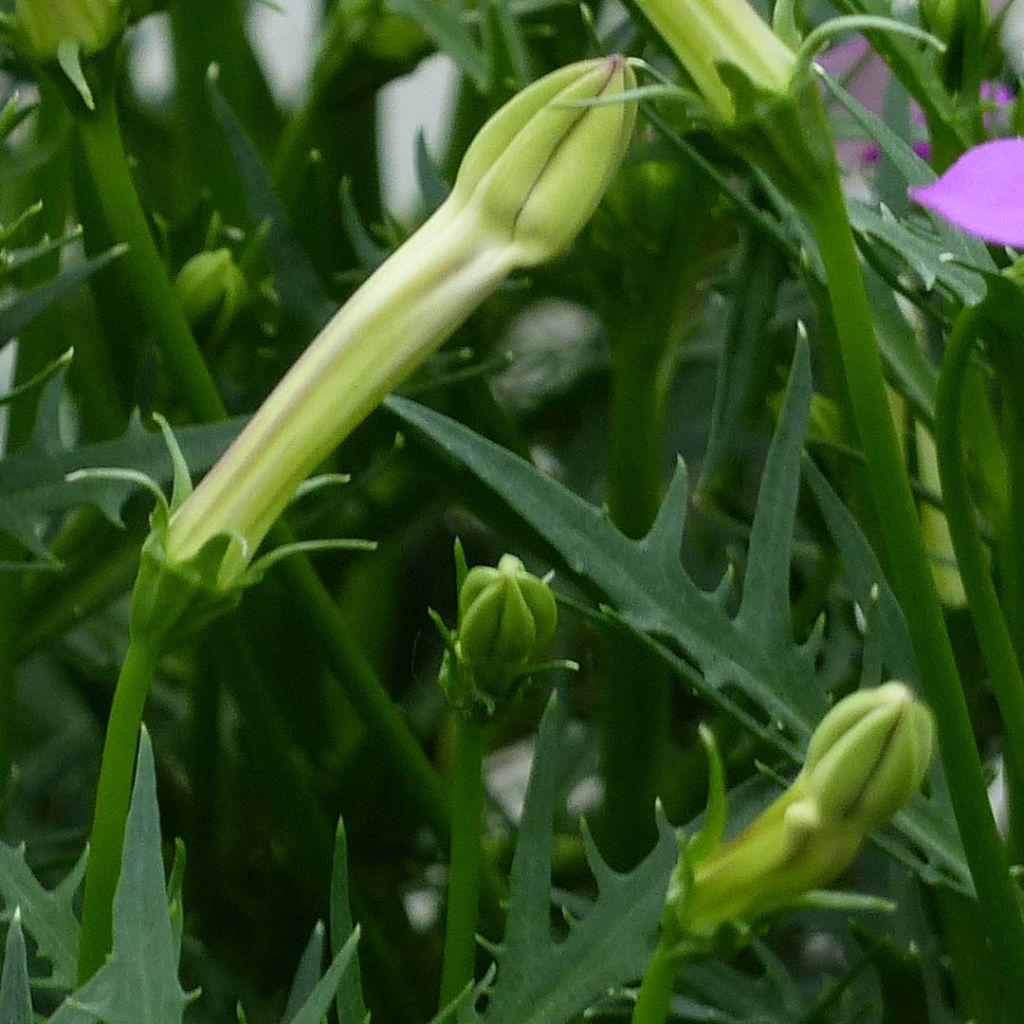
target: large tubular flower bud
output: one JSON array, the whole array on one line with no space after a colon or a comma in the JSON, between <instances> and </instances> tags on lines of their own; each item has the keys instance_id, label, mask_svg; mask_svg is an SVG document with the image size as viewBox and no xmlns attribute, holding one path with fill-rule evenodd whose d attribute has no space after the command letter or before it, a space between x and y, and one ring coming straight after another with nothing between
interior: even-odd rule
<instances>
[{"instance_id":1,"label":"large tubular flower bud","mask_svg":"<svg viewBox=\"0 0 1024 1024\"><path fill-rule=\"evenodd\" d=\"M708 938L724 923L747 921L787 906L803 894L827 885L851 863L865 837L884 824L917 792L925 776L934 747L934 727L931 713L903 682L893 681L876 688L859 691L838 702L811 736L804 767L790 786L744 831L693 865L683 859L677 869L669 920L681 938Z\"/></svg>"},{"instance_id":2,"label":"large tubular flower bud","mask_svg":"<svg viewBox=\"0 0 1024 1024\"><path fill-rule=\"evenodd\" d=\"M638 5L676 55L715 114L727 123L735 119L736 109L732 91L722 75L722 67L731 65L743 72L754 86L768 93L787 94L797 66L795 56L745 0L638 0Z\"/></svg>"},{"instance_id":3,"label":"large tubular flower bud","mask_svg":"<svg viewBox=\"0 0 1024 1024\"><path fill-rule=\"evenodd\" d=\"M247 427L171 519L164 549L169 562L190 561L215 535L234 537L221 563L216 585L230 587L301 482L394 387L431 354L514 268L535 264L561 253L587 222L621 161L632 130L636 102L579 105L615 97L633 86L633 74L623 57L613 56L577 63L546 76L516 96L486 123L466 154L451 196L438 211L359 288L317 337L252 418Z\"/></svg>"}]
</instances>

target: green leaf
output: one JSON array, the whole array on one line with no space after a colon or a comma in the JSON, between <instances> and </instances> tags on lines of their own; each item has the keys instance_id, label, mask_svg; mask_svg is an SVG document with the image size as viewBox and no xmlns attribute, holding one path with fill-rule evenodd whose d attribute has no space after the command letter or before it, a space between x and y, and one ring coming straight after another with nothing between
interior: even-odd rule
<instances>
[{"instance_id":1,"label":"green leaf","mask_svg":"<svg viewBox=\"0 0 1024 1024\"><path fill-rule=\"evenodd\" d=\"M16 908L8 932L2 974L0 978L0 1023L5 1024L33 1024L33 1016L25 947L21 924L21 911Z\"/></svg>"},{"instance_id":2,"label":"green leaf","mask_svg":"<svg viewBox=\"0 0 1024 1024\"><path fill-rule=\"evenodd\" d=\"M336 831L330 893L331 948L337 956L353 931L353 919L350 905L348 867L347 838L344 822L339 819ZM336 1004L338 1020L347 1024L361 1024L368 1016L361 985L361 976L358 953L354 952L343 974L337 990Z\"/></svg>"},{"instance_id":3,"label":"green leaf","mask_svg":"<svg viewBox=\"0 0 1024 1024\"><path fill-rule=\"evenodd\" d=\"M95 273L126 252L126 246L116 246L101 255L69 267L55 277L31 290L22 294L0 309L0 349L18 335L44 311L65 296L72 292Z\"/></svg>"},{"instance_id":4,"label":"green leaf","mask_svg":"<svg viewBox=\"0 0 1024 1024\"><path fill-rule=\"evenodd\" d=\"M52 974L45 980L48 986L65 990L73 987L77 969L77 954L79 938L79 924L72 907L85 869L84 855L65 879L52 891L46 890L37 880L25 861L24 851L0 843L0 893L6 906L20 909L21 924L35 942L38 955L50 962Z\"/></svg>"},{"instance_id":5,"label":"green leaf","mask_svg":"<svg viewBox=\"0 0 1024 1024\"><path fill-rule=\"evenodd\" d=\"M824 672L815 662L820 636L817 632L802 646L795 644L790 630L789 569L805 426L810 399L811 381L805 343L798 342L785 405L762 476L739 612L734 618L727 609L729 573L716 592L702 592L680 566L679 551L687 500L686 470L678 468L651 533L639 542L622 536L602 513L518 457L446 417L406 399L390 397L384 405L410 429L440 447L452 462L470 471L500 497L559 555L573 574L593 585L612 605L607 613L620 620L668 661L678 674L715 706L736 717L749 730L797 762L809 734L827 709ZM895 820L898 831L927 854L924 860L889 837L878 841L930 883L941 882L969 892L969 877L940 779L930 799L919 797ZM856 580L855 598L867 609L876 584L886 633L882 659L892 674L914 680L914 658L903 632L895 632L891 609L898 608L862 535L845 512L832 511L846 573ZM736 690L770 719L758 718L736 694Z\"/></svg>"},{"instance_id":6,"label":"green leaf","mask_svg":"<svg viewBox=\"0 0 1024 1024\"><path fill-rule=\"evenodd\" d=\"M76 1024L99 1021L111 1024L181 1024L187 998L177 978L177 951L168 904L164 873L159 813L152 745L145 727L141 734L133 792L126 828L122 867L113 909L113 950L106 964L84 986L71 995L50 1019L50 1024Z\"/></svg>"},{"instance_id":7,"label":"green leaf","mask_svg":"<svg viewBox=\"0 0 1024 1024\"><path fill-rule=\"evenodd\" d=\"M709 593L700 590L681 567L679 556L688 495L686 468L680 463L651 532L639 542L622 535L603 513L537 471L535 467L444 416L402 398L390 397L385 405L411 429L440 445L451 460L466 467L511 505L520 517L552 546L574 574L588 581L609 600L617 615L635 631L656 637L685 652L700 668L698 687L717 701L737 708L730 692L738 690L803 741L828 706L814 672L814 644L800 648L792 642L788 611L789 553L792 543L796 488L811 386L806 347L799 346L787 402L763 478L754 540L748 563L752 581L744 589L741 614L735 619L729 614L725 589ZM770 725L762 722L764 736L780 736Z\"/></svg>"},{"instance_id":8,"label":"green leaf","mask_svg":"<svg viewBox=\"0 0 1024 1024\"><path fill-rule=\"evenodd\" d=\"M310 994L306 1002L291 1020L289 1024L321 1024L345 977L355 959L359 931L358 926L344 945L338 952L322 978ZM361 1018L356 1020L344 1019L344 1024L361 1024Z\"/></svg>"},{"instance_id":9,"label":"green leaf","mask_svg":"<svg viewBox=\"0 0 1024 1024\"><path fill-rule=\"evenodd\" d=\"M385 9L391 13L405 15L415 22L428 37L459 66L482 94L488 90L489 69L487 57L461 19L461 6L450 6L437 0L386 0Z\"/></svg>"},{"instance_id":10,"label":"green leaf","mask_svg":"<svg viewBox=\"0 0 1024 1024\"><path fill-rule=\"evenodd\" d=\"M83 479L68 483L65 478L70 473L83 469L111 467L134 470L162 483L173 479L174 467L161 433L144 430L137 412L132 418L122 439L65 450L57 426L64 378L59 373L43 389L34 437L26 446L0 460L0 530L20 541L34 556L54 564L40 535L52 516L86 504L94 504L113 522L120 525L122 505L138 486L122 480ZM243 417L210 425L181 427L175 435L193 474L198 476L212 466L245 424ZM0 570L31 568L33 563L17 563L0 566Z\"/></svg>"},{"instance_id":11,"label":"green leaf","mask_svg":"<svg viewBox=\"0 0 1024 1024\"><path fill-rule=\"evenodd\" d=\"M294 976L282 1018L282 1024L290 1024L308 1000L320 980L325 948L325 928L322 921L317 921L302 954Z\"/></svg>"},{"instance_id":12,"label":"green leaf","mask_svg":"<svg viewBox=\"0 0 1024 1024\"><path fill-rule=\"evenodd\" d=\"M458 1024L560 1024L573 1019L609 991L639 977L655 947L669 876L678 852L675 833L659 811L656 848L628 875L615 872L603 861L587 829L583 829L587 860L597 883L598 896L583 918L569 920L569 934L561 941L553 941L551 926L551 867L559 743L557 700L553 695L541 723L510 879L509 911L504 939L497 953L497 976L493 984L483 982L475 995L488 994L487 1005L482 1014L476 1008L477 999L464 1000L459 1007Z\"/></svg>"}]
</instances>

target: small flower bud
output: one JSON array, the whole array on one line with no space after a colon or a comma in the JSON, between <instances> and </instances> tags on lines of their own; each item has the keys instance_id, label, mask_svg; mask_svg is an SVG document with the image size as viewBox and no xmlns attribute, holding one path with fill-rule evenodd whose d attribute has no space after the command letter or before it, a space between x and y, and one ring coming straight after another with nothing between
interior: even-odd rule
<instances>
[{"instance_id":1,"label":"small flower bud","mask_svg":"<svg viewBox=\"0 0 1024 1024\"><path fill-rule=\"evenodd\" d=\"M61 46L73 46L84 54L95 53L110 44L123 28L127 14L121 0L17 0L14 15L7 22L7 27L17 47L36 60L56 60Z\"/></svg>"},{"instance_id":2,"label":"small flower bud","mask_svg":"<svg viewBox=\"0 0 1024 1024\"><path fill-rule=\"evenodd\" d=\"M208 321L222 312L228 321L242 302L247 288L246 279L234 260L229 248L222 248L212 251L201 252L191 257L180 270L174 284L176 295L190 324L197 325Z\"/></svg>"},{"instance_id":3,"label":"small flower bud","mask_svg":"<svg viewBox=\"0 0 1024 1024\"><path fill-rule=\"evenodd\" d=\"M510 676L523 670L552 639L557 621L557 610L553 594L546 583L526 571L521 561L510 553L500 559L497 568L477 566L468 573L459 594L459 647L461 659L472 668L503 676Z\"/></svg>"}]
</instances>

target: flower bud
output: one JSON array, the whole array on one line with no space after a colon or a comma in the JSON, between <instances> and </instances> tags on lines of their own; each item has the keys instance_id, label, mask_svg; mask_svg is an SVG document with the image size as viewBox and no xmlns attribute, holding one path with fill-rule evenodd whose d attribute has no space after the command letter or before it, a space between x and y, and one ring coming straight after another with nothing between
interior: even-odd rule
<instances>
[{"instance_id":1,"label":"flower bud","mask_svg":"<svg viewBox=\"0 0 1024 1024\"><path fill-rule=\"evenodd\" d=\"M586 107L577 104L610 98L637 85L631 68L621 56L612 57L575 63L549 74L517 94L490 119L473 140L461 164L452 193L452 200L474 212L483 228L511 241L515 248L517 265L531 266L555 257L573 240L591 216L622 160L632 132L636 107L632 101Z\"/></svg>"},{"instance_id":2,"label":"flower bud","mask_svg":"<svg viewBox=\"0 0 1024 1024\"><path fill-rule=\"evenodd\" d=\"M839 702L825 717L811 736L804 767L793 782L748 828L697 863L677 866L676 877L686 882L673 887L668 920L681 937L708 938L727 921L747 921L790 904L801 895L828 884L850 864L867 835L884 824L917 792L927 770L934 744L934 727L930 711L916 700L904 682L890 682L877 688L858 691Z\"/></svg>"},{"instance_id":3,"label":"flower bud","mask_svg":"<svg viewBox=\"0 0 1024 1024\"><path fill-rule=\"evenodd\" d=\"M122 30L127 14L121 0L17 0L14 14L6 23L17 47L36 60L55 60L62 46L72 46L84 54L94 53L106 47Z\"/></svg>"},{"instance_id":4,"label":"flower bud","mask_svg":"<svg viewBox=\"0 0 1024 1024\"><path fill-rule=\"evenodd\" d=\"M222 312L228 321L242 302L247 286L245 277L235 262L229 249L221 248L216 250L201 252L193 256L186 262L177 275L174 286L177 297L190 324L195 325L208 321Z\"/></svg>"},{"instance_id":5,"label":"flower bud","mask_svg":"<svg viewBox=\"0 0 1024 1024\"><path fill-rule=\"evenodd\" d=\"M722 74L722 67L731 65L743 73L753 86L765 92L782 95L788 93L796 68L795 55L748 4L745 0L638 0L638 6L650 20L680 61L715 114L726 123L736 120L736 105L732 89Z\"/></svg>"},{"instance_id":6,"label":"flower bud","mask_svg":"<svg viewBox=\"0 0 1024 1024\"><path fill-rule=\"evenodd\" d=\"M887 822L921 786L934 748L934 725L930 711L915 699L911 690L902 682L893 681L873 689L860 690L841 701L827 714L813 734L803 770L811 794L825 823L840 822L867 834Z\"/></svg>"},{"instance_id":7,"label":"flower bud","mask_svg":"<svg viewBox=\"0 0 1024 1024\"><path fill-rule=\"evenodd\" d=\"M510 553L500 559L497 568L478 566L468 572L459 594L459 651L461 660L477 673L507 679L525 669L552 640L557 620L557 609L553 594L546 583L526 571L521 561Z\"/></svg>"},{"instance_id":8,"label":"flower bud","mask_svg":"<svg viewBox=\"0 0 1024 1024\"><path fill-rule=\"evenodd\" d=\"M452 194L439 210L359 288L326 326L259 409L237 439L171 519L164 549L171 563L194 559L213 536L226 535L238 539L226 551L215 585L231 587L300 483L375 406L441 344L513 269L553 257L568 245L592 214L628 143L636 109L634 100L597 106L565 106L570 102L611 98L633 85L632 73L622 56L612 56L571 65L536 82L506 104L484 125L464 159Z\"/></svg>"}]
</instances>

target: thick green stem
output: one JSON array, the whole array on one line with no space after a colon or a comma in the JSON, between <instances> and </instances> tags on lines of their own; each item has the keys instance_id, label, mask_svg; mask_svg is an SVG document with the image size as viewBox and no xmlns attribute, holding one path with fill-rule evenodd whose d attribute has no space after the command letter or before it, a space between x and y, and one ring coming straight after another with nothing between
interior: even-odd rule
<instances>
[{"instance_id":1,"label":"thick green stem","mask_svg":"<svg viewBox=\"0 0 1024 1024\"><path fill-rule=\"evenodd\" d=\"M474 977L475 954L481 874L481 848L483 797L482 751L480 725L458 712L455 719L455 769L452 790L452 833L443 964L439 1005L442 1009L451 1003Z\"/></svg>"},{"instance_id":2,"label":"thick green stem","mask_svg":"<svg viewBox=\"0 0 1024 1024\"><path fill-rule=\"evenodd\" d=\"M1002 969L1007 992L1018 1016L1024 1019L1024 920L989 804L980 757L909 484L888 403L881 360L837 169L834 164L820 191L806 199L804 208L812 223L826 271L847 385L866 462L895 590L905 614L920 670L923 689L935 714L941 753L959 830L996 959Z\"/></svg>"},{"instance_id":3,"label":"thick green stem","mask_svg":"<svg viewBox=\"0 0 1024 1024\"><path fill-rule=\"evenodd\" d=\"M1007 754L1017 776L1024 763L1024 681L1013 644L989 570L989 559L977 525L964 456L962 418L964 386L979 333L986 321L982 306L964 310L949 337L937 388L935 426L935 435L945 512L972 618L993 689L1003 718Z\"/></svg>"},{"instance_id":4,"label":"thick green stem","mask_svg":"<svg viewBox=\"0 0 1024 1024\"><path fill-rule=\"evenodd\" d=\"M669 1009L675 981L679 968L678 959L670 954L663 945L659 945L646 969L631 1020L632 1024L665 1024Z\"/></svg>"},{"instance_id":5,"label":"thick green stem","mask_svg":"<svg viewBox=\"0 0 1024 1024\"><path fill-rule=\"evenodd\" d=\"M116 686L105 738L91 834L83 903L78 966L78 983L85 983L103 964L112 944L112 908L120 871L125 827L129 806L136 750L144 704L161 653L150 638L132 637Z\"/></svg>"},{"instance_id":6,"label":"thick green stem","mask_svg":"<svg viewBox=\"0 0 1024 1024\"><path fill-rule=\"evenodd\" d=\"M202 358L176 297L152 237L132 179L121 136L113 91L105 88L97 90L95 112L79 111L76 115L76 123L86 163L109 230L116 241L128 244L130 251L123 264L140 306L144 312L169 376L197 420L205 421L223 418L225 414L223 403Z\"/></svg>"}]
</instances>

